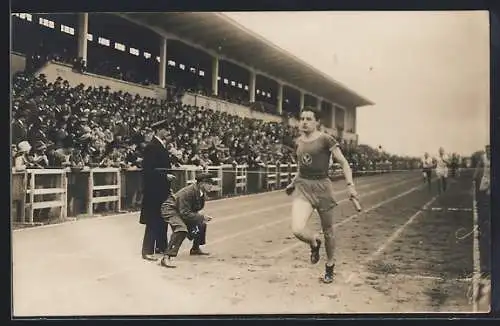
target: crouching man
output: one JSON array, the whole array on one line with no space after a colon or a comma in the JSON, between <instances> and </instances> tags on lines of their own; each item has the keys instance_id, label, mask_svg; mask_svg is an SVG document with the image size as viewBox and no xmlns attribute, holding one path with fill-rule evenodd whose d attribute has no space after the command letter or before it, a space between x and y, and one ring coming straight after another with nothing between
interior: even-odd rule
<instances>
[{"instance_id":1,"label":"crouching man","mask_svg":"<svg viewBox=\"0 0 500 326\"><path fill-rule=\"evenodd\" d=\"M186 237L193 242L190 252L191 255L209 255L200 249L200 246L205 244L207 226L206 222L210 221L212 217L198 213L204 208L206 195L210 190L212 183L212 176L207 173L202 173L196 177L196 183L186 186L170 197L163 203L161 208L162 216L171 227L172 233L164 255L159 264L164 267L175 268L175 264L174 259L177 255L182 243Z\"/></svg>"}]
</instances>

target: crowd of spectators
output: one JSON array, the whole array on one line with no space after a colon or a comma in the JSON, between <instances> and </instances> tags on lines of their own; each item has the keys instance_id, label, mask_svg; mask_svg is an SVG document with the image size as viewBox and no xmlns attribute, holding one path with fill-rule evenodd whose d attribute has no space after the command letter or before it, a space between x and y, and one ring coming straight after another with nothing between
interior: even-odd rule
<instances>
[{"instance_id":1,"label":"crowd of spectators","mask_svg":"<svg viewBox=\"0 0 500 326\"><path fill-rule=\"evenodd\" d=\"M209 89L200 85L195 88L188 88L186 91L204 96L226 101L232 103L237 104L248 107L252 110L273 115L278 115L276 106L268 102L256 100L255 102L249 102L240 92L239 94L226 91L222 90L216 95ZM290 117L298 117L298 115L290 113L291 112L282 111L281 116L289 118Z\"/></svg>"},{"instance_id":2,"label":"crowd of spectators","mask_svg":"<svg viewBox=\"0 0 500 326\"><path fill-rule=\"evenodd\" d=\"M81 73L88 72L142 85L149 85L153 82L147 76L147 74L129 67L123 67L110 60L101 60L89 67L83 58L76 58L65 47L62 51L56 52L48 50L42 42L29 57L28 63L28 71L33 72L40 68L48 61L54 61L72 65L75 70ZM198 83L197 87L187 87L186 91L249 107L255 111L261 112L274 115L278 115L276 105L270 103L264 100L257 100L254 102L249 102L245 93L238 89L232 91L230 90L220 89L217 96L209 89ZM284 109L280 115L288 118L293 117L298 117L298 112L288 112ZM179 88L184 88L185 85L173 85Z\"/></svg>"},{"instance_id":3,"label":"crowd of spectators","mask_svg":"<svg viewBox=\"0 0 500 326\"><path fill-rule=\"evenodd\" d=\"M153 135L150 125L162 119L167 119L171 122L174 138L172 143L174 158L179 164L216 165L224 163L259 164L294 159L291 150L281 144L292 139L298 130L277 123L266 123L262 121L242 118L198 107L190 107L181 103L178 95L169 102L150 98L143 98L120 92L112 92L107 88L94 88L81 85L70 87L69 83L60 78L53 83L49 83L43 75L36 76L25 73L20 73L14 76L13 85L13 107L12 140L16 167L63 167L102 166L141 167L142 150Z\"/></svg>"},{"instance_id":4,"label":"crowd of spectators","mask_svg":"<svg viewBox=\"0 0 500 326\"><path fill-rule=\"evenodd\" d=\"M86 167L120 167L124 168L141 167L142 151L153 135L151 124L166 118L171 125L173 139L170 145L173 160L179 165L195 165L202 166L226 164L248 164L251 168L259 165L294 162L293 141L299 130L286 124L239 117L201 107L183 105L181 101L182 94L177 90L170 90L169 101L142 97L121 92L113 92L107 87L92 88L82 84L71 88L69 83L59 78L53 83L47 81L45 76L22 72L14 76L12 94L13 117L12 124L12 148L15 169L32 168L65 167L79 168ZM377 163L398 161L397 157L385 156L368 146L351 147L342 142L345 155L356 170L374 170Z\"/></svg>"}]
</instances>

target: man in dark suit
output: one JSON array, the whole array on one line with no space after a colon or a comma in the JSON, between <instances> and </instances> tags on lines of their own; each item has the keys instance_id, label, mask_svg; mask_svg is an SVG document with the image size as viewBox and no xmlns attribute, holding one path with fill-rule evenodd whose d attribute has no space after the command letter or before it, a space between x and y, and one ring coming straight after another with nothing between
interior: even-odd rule
<instances>
[{"instance_id":1,"label":"man in dark suit","mask_svg":"<svg viewBox=\"0 0 500 326\"><path fill-rule=\"evenodd\" d=\"M210 221L212 217L198 213L204 208L206 195L210 190L212 182L212 176L208 173L202 173L196 177L196 183L187 186L178 191L176 194L168 198L162 205L161 209L163 217L171 227L173 232L164 255L161 261L161 266L175 268L174 259L177 255L182 243L186 237L193 242L189 255L209 255L200 249L200 246L205 244L207 226L206 222Z\"/></svg>"},{"instance_id":2,"label":"man in dark suit","mask_svg":"<svg viewBox=\"0 0 500 326\"><path fill-rule=\"evenodd\" d=\"M28 129L26 116L27 116L26 112L22 111L15 111L14 114L15 118L12 122L11 124L12 136L12 144L17 146L20 142L27 140Z\"/></svg>"},{"instance_id":3,"label":"man in dark suit","mask_svg":"<svg viewBox=\"0 0 500 326\"><path fill-rule=\"evenodd\" d=\"M152 125L155 134L145 149L142 164L143 190L143 197L140 218L140 223L146 225L145 230L142 247L142 257L147 260L158 260L155 256L155 252L164 253L167 243L167 226L161 215L161 205L171 194L171 182L175 177L167 172L171 169L170 155L167 149L168 142L170 141L170 134L167 128L167 122L163 120Z\"/></svg>"}]
</instances>

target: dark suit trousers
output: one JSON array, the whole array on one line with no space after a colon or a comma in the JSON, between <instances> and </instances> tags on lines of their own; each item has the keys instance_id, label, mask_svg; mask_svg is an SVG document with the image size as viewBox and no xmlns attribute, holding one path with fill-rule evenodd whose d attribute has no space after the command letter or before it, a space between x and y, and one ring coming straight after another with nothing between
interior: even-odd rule
<instances>
[{"instance_id":1,"label":"dark suit trousers","mask_svg":"<svg viewBox=\"0 0 500 326\"><path fill-rule=\"evenodd\" d=\"M164 220L160 217L147 222L145 229L142 247L142 254L145 255L152 254L156 251L157 252L164 252L166 248L167 244L167 225Z\"/></svg>"},{"instance_id":2,"label":"dark suit trousers","mask_svg":"<svg viewBox=\"0 0 500 326\"><path fill-rule=\"evenodd\" d=\"M183 220L176 208L174 198L169 198L162 206L162 217L170 226L173 232L165 254L171 257L176 257L181 246L186 236L189 240L193 240L193 247L195 248L206 243L206 236L207 226L205 222L195 223L190 223Z\"/></svg>"}]
</instances>

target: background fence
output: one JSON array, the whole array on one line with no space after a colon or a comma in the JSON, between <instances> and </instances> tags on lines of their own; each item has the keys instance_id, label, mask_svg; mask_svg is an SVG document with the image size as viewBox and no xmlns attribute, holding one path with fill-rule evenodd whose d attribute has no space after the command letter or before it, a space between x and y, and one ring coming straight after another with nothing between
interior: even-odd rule
<instances>
[{"instance_id":1,"label":"background fence","mask_svg":"<svg viewBox=\"0 0 500 326\"><path fill-rule=\"evenodd\" d=\"M11 216L14 223L27 224L38 224L78 217L138 210L141 204L142 196L142 175L140 169L98 168L73 169L31 169L20 172L12 171L12 187ZM213 173L216 185L208 198L213 199L261 192L286 188L288 184L297 174L297 164L283 164L250 168L245 165L232 165L210 166L205 169ZM204 169L196 166L182 166L171 171L177 177L172 186L174 192L194 182L196 173ZM390 168L382 170L355 172L355 176L377 174L391 172ZM332 171L330 178L335 179L342 178L342 173L338 171Z\"/></svg>"}]
</instances>

